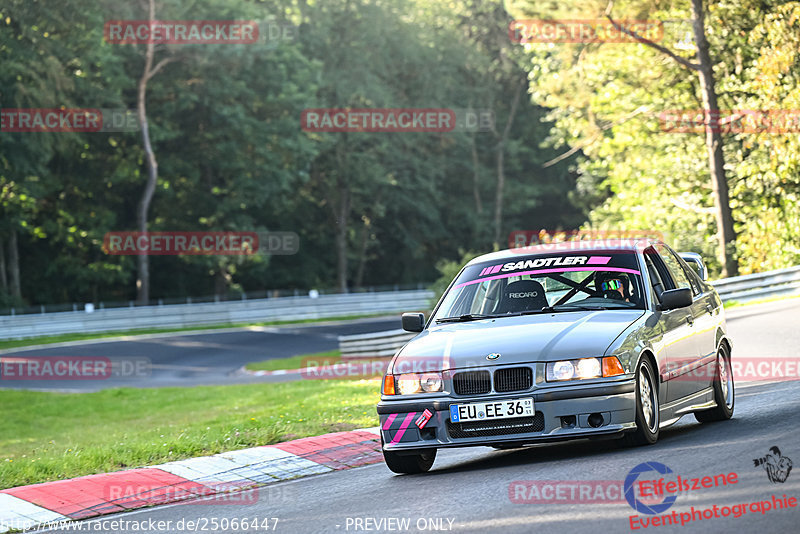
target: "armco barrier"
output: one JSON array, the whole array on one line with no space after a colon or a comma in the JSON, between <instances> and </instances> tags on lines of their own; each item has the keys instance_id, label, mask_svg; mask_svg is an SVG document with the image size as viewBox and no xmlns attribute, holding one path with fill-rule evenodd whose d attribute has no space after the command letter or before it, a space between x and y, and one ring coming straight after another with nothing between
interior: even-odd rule
<instances>
[{"instance_id":1,"label":"armco barrier","mask_svg":"<svg viewBox=\"0 0 800 534\"><path fill-rule=\"evenodd\" d=\"M344 336L339 336L338 341L343 360L364 359L387 357L391 356L407 342L417 334L409 332L399 329L387 331L364 334Z\"/></svg>"},{"instance_id":2,"label":"armco barrier","mask_svg":"<svg viewBox=\"0 0 800 534\"><path fill-rule=\"evenodd\" d=\"M800 265L789 268L728 278L711 282L719 293L723 302L733 300L742 302L780 296L790 296L794 294L800 294Z\"/></svg>"},{"instance_id":3,"label":"armco barrier","mask_svg":"<svg viewBox=\"0 0 800 534\"><path fill-rule=\"evenodd\" d=\"M189 304L103 309L90 312L80 311L10 316L0 316L0 339L14 339L73 333L90 333L155 328L179 328L195 326L325 318L340 316L393 313L416 309L428 309L434 293L427 290L410 290L363 293L322 295L315 298L303 296L198 304Z\"/></svg>"},{"instance_id":4,"label":"armco barrier","mask_svg":"<svg viewBox=\"0 0 800 534\"><path fill-rule=\"evenodd\" d=\"M762 273L739 276L710 282L716 288L723 302L736 300L741 302L778 296L789 296L793 294L800 294L800 266ZM344 360L391 356L416 334L400 330L389 331L339 337L339 346ZM414 311L410 307L408 311Z\"/></svg>"}]
</instances>

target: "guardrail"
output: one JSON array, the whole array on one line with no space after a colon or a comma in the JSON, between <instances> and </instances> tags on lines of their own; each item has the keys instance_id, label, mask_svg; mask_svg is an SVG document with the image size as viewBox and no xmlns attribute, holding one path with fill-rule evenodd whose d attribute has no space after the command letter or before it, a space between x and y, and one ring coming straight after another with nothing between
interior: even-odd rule
<instances>
[{"instance_id":1,"label":"guardrail","mask_svg":"<svg viewBox=\"0 0 800 534\"><path fill-rule=\"evenodd\" d=\"M761 273L739 276L710 282L718 292L723 302L736 300L742 302L775 296L789 296L793 294L800 294L800 266ZM391 356L416 334L400 330L389 331L339 337L339 345L343 360L383 357Z\"/></svg>"},{"instance_id":2,"label":"guardrail","mask_svg":"<svg viewBox=\"0 0 800 534\"><path fill-rule=\"evenodd\" d=\"M363 334L343 336L339 336L338 341L343 360L375 358L387 357L391 356L417 334L409 332L400 329L394 330Z\"/></svg>"},{"instance_id":3,"label":"guardrail","mask_svg":"<svg viewBox=\"0 0 800 534\"><path fill-rule=\"evenodd\" d=\"M778 296L790 296L794 294L800 294L800 266L759 273L739 276L710 282L712 283L724 302L736 300L741 302Z\"/></svg>"},{"instance_id":4,"label":"guardrail","mask_svg":"<svg viewBox=\"0 0 800 534\"><path fill-rule=\"evenodd\" d=\"M327 318L339 316L364 315L401 312L411 309L427 309L434 294L428 290L410 290L363 293L320 295L315 298L309 296L260 299L214 303L149 306L65 312L0 317L0 339L15 339L72 333L90 333L155 328L180 328L197 326Z\"/></svg>"}]
</instances>

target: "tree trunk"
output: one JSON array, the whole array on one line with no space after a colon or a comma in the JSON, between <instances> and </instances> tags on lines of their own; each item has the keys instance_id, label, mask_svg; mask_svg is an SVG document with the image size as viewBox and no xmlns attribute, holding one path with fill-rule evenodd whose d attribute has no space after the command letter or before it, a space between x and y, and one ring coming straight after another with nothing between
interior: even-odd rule
<instances>
[{"instance_id":1,"label":"tree trunk","mask_svg":"<svg viewBox=\"0 0 800 534\"><path fill-rule=\"evenodd\" d=\"M10 278L10 289L9 293L13 299L14 299L20 304L22 299L21 292L21 286L19 264L18 243L16 230L12 230L9 237L8 248L8 266Z\"/></svg>"},{"instance_id":2,"label":"tree trunk","mask_svg":"<svg viewBox=\"0 0 800 534\"><path fill-rule=\"evenodd\" d=\"M479 186L479 159L474 134L471 137L471 150L473 170L473 193L475 204L475 209L477 214L482 214L482 201Z\"/></svg>"},{"instance_id":3,"label":"tree trunk","mask_svg":"<svg viewBox=\"0 0 800 534\"><path fill-rule=\"evenodd\" d=\"M497 155L496 159L497 163L497 184L495 198L494 223L494 236L493 241L495 246L499 248L499 242L502 225L504 186L505 181L504 168L504 152L505 144L514 120L523 87L527 85L527 78L518 85L511 104L507 121L502 135L498 136Z\"/></svg>"},{"instance_id":4,"label":"tree trunk","mask_svg":"<svg viewBox=\"0 0 800 534\"><path fill-rule=\"evenodd\" d=\"M5 258L4 243L2 238L0 238L0 290L7 294L8 288L8 283Z\"/></svg>"},{"instance_id":5,"label":"tree trunk","mask_svg":"<svg viewBox=\"0 0 800 534\"><path fill-rule=\"evenodd\" d=\"M362 229L359 262L354 282L354 286L358 288L363 286L363 278L364 274L370 229L370 224L369 219L365 217L364 225Z\"/></svg>"},{"instance_id":6,"label":"tree trunk","mask_svg":"<svg viewBox=\"0 0 800 534\"><path fill-rule=\"evenodd\" d=\"M137 214L137 228L139 232L147 232L148 226L148 214L157 181L158 171L157 162L153 151L149 134L149 127L146 110L146 96L147 84L151 75L154 51L153 44L148 42L145 55L145 67L138 82L137 101L137 115L141 131L142 139L146 157L148 172L148 176L144 191L138 205ZM150 295L149 258L148 253L140 251L138 256L137 301L141 304L148 304ZM149 0L149 20L154 20L154 0Z\"/></svg>"},{"instance_id":7,"label":"tree trunk","mask_svg":"<svg viewBox=\"0 0 800 534\"><path fill-rule=\"evenodd\" d=\"M504 186L505 179L504 170L504 139L498 143L496 160L497 164L497 180L495 200L494 221L494 233L493 242L496 247L499 247L499 241L502 223Z\"/></svg>"},{"instance_id":8,"label":"tree trunk","mask_svg":"<svg viewBox=\"0 0 800 534\"><path fill-rule=\"evenodd\" d=\"M336 220L336 241L337 263L337 284L340 291L344 293L348 292L347 275L348 269L347 246L347 234L348 228L347 221L350 209L350 197L349 190L343 180L339 178L338 182L340 199L338 210L332 206L336 212L335 216Z\"/></svg>"},{"instance_id":9,"label":"tree trunk","mask_svg":"<svg viewBox=\"0 0 800 534\"><path fill-rule=\"evenodd\" d=\"M738 263L734 256L735 252L736 235L734 229L732 212L729 201L729 190L724 167L723 145L719 125L719 110L712 64L709 51L709 45L705 35L703 0L692 0L694 34L700 68L698 71L704 108L709 115L705 128L706 142L712 186L714 196L719 258L722 264L722 277L736 276L738 272Z\"/></svg>"},{"instance_id":10,"label":"tree trunk","mask_svg":"<svg viewBox=\"0 0 800 534\"><path fill-rule=\"evenodd\" d=\"M215 294L218 300L227 300L228 284L228 280L227 265L218 265L217 268L218 269L215 278Z\"/></svg>"},{"instance_id":11,"label":"tree trunk","mask_svg":"<svg viewBox=\"0 0 800 534\"><path fill-rule=\"evenodd\" d=\"M142 138L147 160L148 174L146 185L138 206L137 215L137 228L139 232L147 232L148 226L148 212L154 194L157 181L158 171L157 162L151 146L146 111L146 97L147 75L145 71L139 82L137 101L137 111L142 134ZM137 301L141 304L147 304L150 296L149 255L145 252L140 252L138 258Z\"/></svg>"},{"instance_id":12,"label":"tree trunk","mask_svg":"<svg viewBox=\"0 0 800 534\"><path fill-rule=\"evenodd\" d=\"M153 67L155 48L153 41L146 44L145 59L145 67L138 83L137 100L137 115L141 130L143 145L146 156L148 171L148 178L137 211L137 228L139 232L147 232L149 208L155 191L158 175L158 166L150 139L146 108L146 94L148 81L167 64L175 59L168 57L163 59ZM137 257L137 301L141 304L148 304L150 297L149 257L147 253L141 252ZM155 7L154 0L149 0L149 21L155 21Z\"/></svg>"}]
</instances>

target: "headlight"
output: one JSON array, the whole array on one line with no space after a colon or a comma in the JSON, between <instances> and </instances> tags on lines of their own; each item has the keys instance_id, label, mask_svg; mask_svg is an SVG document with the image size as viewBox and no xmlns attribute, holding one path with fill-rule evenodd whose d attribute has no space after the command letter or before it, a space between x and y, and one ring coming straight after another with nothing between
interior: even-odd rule
<instances>
[{"instance_id":1,"label":"headlight","mask_svg":"<svg viewBox=\"0 0 800 534\"><path fill-rule=\"evenodd\" d=\"M441 374L437 373L425 373L420 378L420 383L421 389L425 392L435 392L442 391L442 378Z\"/></svg>"},{"instance_id":2,"label":"headlight","mask_svg":"<svg viewBox=\"0 0 800 534\"><path fill-rule=\"evenodd\" d=\"M569 361L559 361L552 364L548 364L547 380L568 380L574 378L574 365Z\"/></svg>"},{"instance_id":3,"label":"headlight","mask_svg":"<svg viewBox=\"0 0 800 534\"><path fill-rule=\"evenodd\" d=\"M407 395L420 393L439 392L443 391L443 382L441 373L424 373L420 374L414 373L402 374L394 378L398 393L401 395Z\"/></svg>"},{"instance_id":4,"label":"headlight","mask_svg":"<svg viewBox=\"0 0 800 534\"><path fill-rule=\"evenodd\" d=\"M549 382L556 381L589 379L619 375L624 373L621 365L616 356L601 358L587 358L559 361L547 363L546 368L546 380Z\"/></svg>"},{"instance_id":5,"label":"headlight","mask_svg":"<svg viewBox=\"0 0 800 534\"><path fill-rule=\"evenodd\" d=\"M585 358L580 360L579 361L577 367L577 377L582 379L602 376L600 360L596 358Z\"/></svg>"},{"instance_id":6,"label":"headlight","mask_svg":"<svg viewBox=\"0 0 800 534\"><path fill-rule=\"evenodd\" d=\"M421 391L419 379L419 375L413 374L403 374L396 378L399 392L402 395L413 394Z\"/></svg>"}]
</instances>

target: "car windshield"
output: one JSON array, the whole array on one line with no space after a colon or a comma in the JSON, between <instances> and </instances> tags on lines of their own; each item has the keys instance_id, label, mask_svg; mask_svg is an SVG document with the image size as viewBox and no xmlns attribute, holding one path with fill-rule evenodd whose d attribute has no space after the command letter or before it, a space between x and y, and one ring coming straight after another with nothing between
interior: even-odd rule
<instances>
[{"instance_id":1,"label":"car windshield","mask_svg":"<svg viewBox=\"0 0 800 534\"><path fill-rule=\"evenodd\" d=\"M474 264L464 268L444 297L434 317L437 322L459 321L519 315L527 313L606 309L644 309L643 288L636 253L624 251L602 251L571 254L558 254L523 256Z\"/></svg>"}]
</instances>

